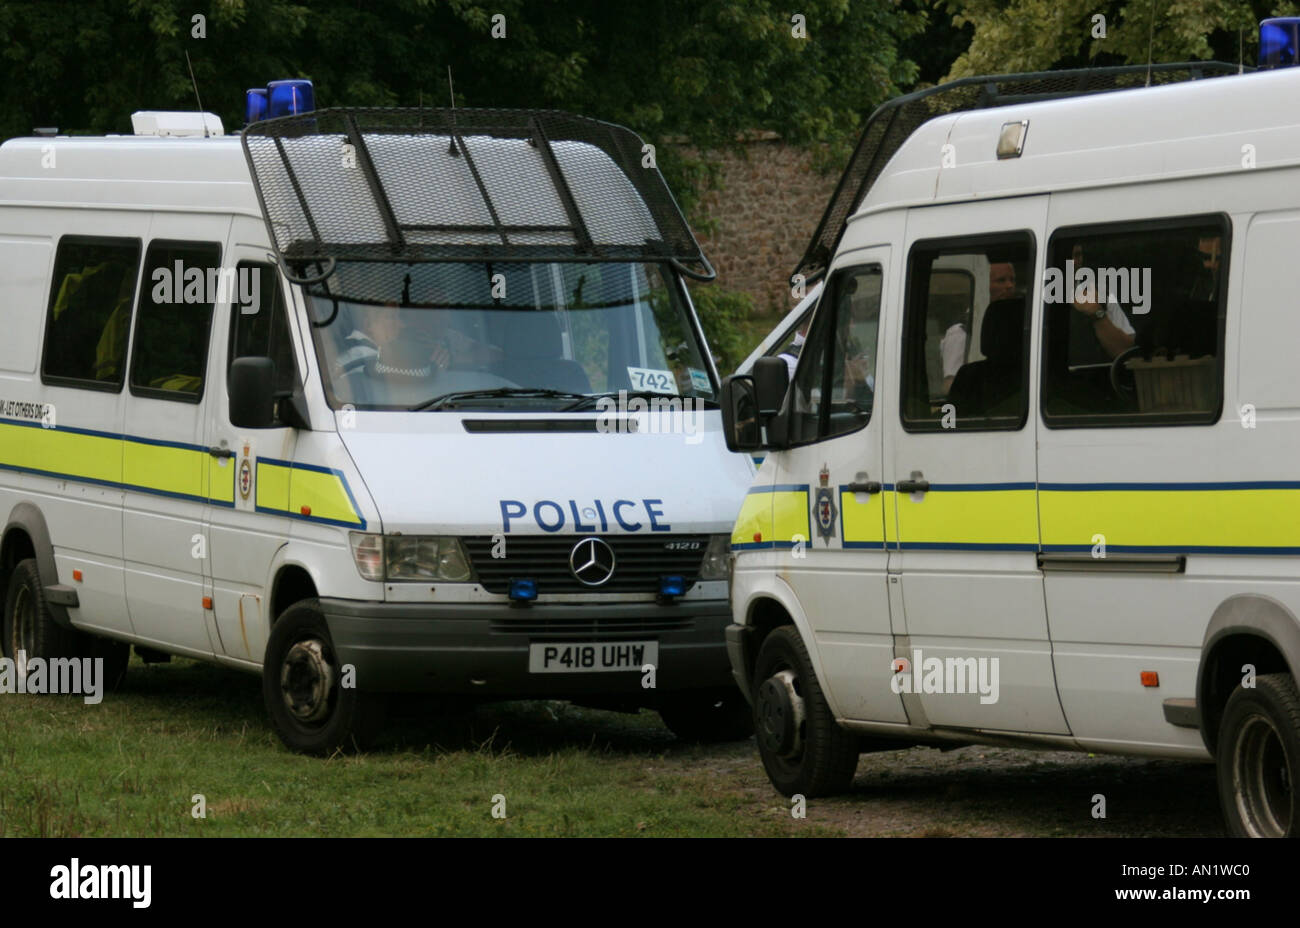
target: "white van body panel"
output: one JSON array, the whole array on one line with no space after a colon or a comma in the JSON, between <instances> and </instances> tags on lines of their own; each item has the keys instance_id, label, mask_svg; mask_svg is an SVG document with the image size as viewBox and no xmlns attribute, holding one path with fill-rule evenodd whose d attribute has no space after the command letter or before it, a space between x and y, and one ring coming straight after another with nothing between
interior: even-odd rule
<instances>
[{"instance_id":1,"label":"white van body panel","mask_svg":"<svg viewBox=\"0 0 1300 928\"><path fill-rule=\"evenodd\" d=\"M1295 376L1300 317L1295 311L1295 257L1300 251L1300 117L1292 103L1300 92L1300 70L1283 70L959 113L926 122L897 151L846 226L833 268L861 247L892 244L873 419L886 421L884 483L901 541L889 542L889 572L903 590L892 629L898 657L912 648L1002 658L1002 702L963 717L962 696L903 697L913 732L921 741L938 733L975 742L1009 736L1090 750L1208 760L1210 735L1168 717L1168 702L1194 700L1204 689L1207 646L1240 601L1258 601L1284 626L1245 625L1242 631L1278 650L1296 674L1300 581L1292 504L1281 496L1273 520L1246 506L1253 488L1295 488L1300 447L1300 379ZM1043 279L1049 239L1060 228L1202 214L1227 216L1226 331L1223 336L1222 413L1210 425L1048 428L1039 407L1043 361ZM908 253L917 240L1022 229L1034 238L1034 278L1025 286L1031 310L1028 419L1021 430L932 434L908 433L901 429L898 396ZM1160 539L1141 540L1146 527L1176 532L1177 572L1040 568L1028 550L1015 571L1023 596L999 587L1009 580L1006 556L982 551L909 551L905 507L925 504L891 489L914 469L935 482L1015 483L1035 490L1040 546L1066 543L1087 549L1095 532L1124 550L1160 552ZM791 591L761 576L782 569L780 552L736 552L735 622L745 627L765 594L782 604L803 636L839 722L862 731L886 731L846 707L870 700L833 671L845 643L814 634L816 602L788 603ZM764 469L820 450L832 472L847 461L838 440L768 454ZM999 161L994 152L1002 125L1028 120L1023 156ZM1131 493L1130 522L1117 522L1106 493ZM1078 538L1059 538L1067 511L1081 519ZM1198 519L1169 516L1170 498L1185 500ZM829 553L811 545L806 569ZM990 709L1007 711L1004 723L988 725ZM1038 662L1031 668L1017 662L1031 651ZM1261 610L1237 609L1244 622ZM733 666L745 654L733 646ZM860 447L854 461L871 460Z\"/></svg>"}]
</instances>

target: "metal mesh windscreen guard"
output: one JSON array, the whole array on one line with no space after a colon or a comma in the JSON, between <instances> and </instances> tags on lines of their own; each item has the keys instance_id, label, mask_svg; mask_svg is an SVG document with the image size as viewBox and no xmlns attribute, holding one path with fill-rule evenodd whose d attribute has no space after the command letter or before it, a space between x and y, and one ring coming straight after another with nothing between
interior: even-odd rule
<instances>
[{"instance_id":1,"label":"metal mesh windscreen guard","mask_svg":"<svg viewBox=\"0 0 1300 928\"><path fill-rule=\"evenodd\" d=\"M862 204L868 192L895 153L915 130L931 119L957 112L1137 88L1154 85L1237 74L1240 66L1221 62L1202 62L1106 67L965 78L892 99L879 107L870 115L854 152L803 257L791 276L792 285L801 274L807 282L824 275L849 219Z\"/></svg>"},{"instance_id":2,"label":"metal mesh windscreen guard","mask_svg":"<svg viewBox=\"0 0 1300 928\"><path fill-rule=\"evenodd\" d=\"M657 168L642 166L642 139L624 127L554 111L443 108L369 109L340 108L258 122L243 132L242 143L277 255L295 277L309 279L308 292L361 302L381 302L394 298L391 282L399 267L419 262L548 261L668 261L690 276L711 280L713 272Z\"/></svg>"}]
</instances>

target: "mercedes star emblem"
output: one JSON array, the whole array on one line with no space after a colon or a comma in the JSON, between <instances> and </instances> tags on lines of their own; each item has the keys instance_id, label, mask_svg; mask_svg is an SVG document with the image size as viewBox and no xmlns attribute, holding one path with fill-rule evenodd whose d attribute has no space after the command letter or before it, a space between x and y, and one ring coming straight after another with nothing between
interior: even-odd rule
<instances>
[{"instance_id":1,"label":"mercedes star emblem","mask_svg":"<svg viewBox=\"0 0 1300 928\"><path fill-rule=\"evenodd\" d=\"M569 560L571 572L575 578L585 585L593 587L602 585L612 577L615 565L615 556L611 547L600 538L589 537L581 540L572 549Z\"/></svg>"}]
</instances>

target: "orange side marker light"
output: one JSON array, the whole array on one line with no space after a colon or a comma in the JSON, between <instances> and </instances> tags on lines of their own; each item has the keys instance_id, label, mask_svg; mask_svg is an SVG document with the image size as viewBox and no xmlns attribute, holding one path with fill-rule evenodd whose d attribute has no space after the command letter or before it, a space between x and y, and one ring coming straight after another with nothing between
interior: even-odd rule
<instances>
[{"instance_id":1,"label":"orange side marker light","mask_svg":"<svg viewBox=\"0 0 1300 928\"><path fill-rule=\"evenodd\" d=\"M1154 671L1142 671L1140 675L1143 687L1159 687L1159 682L1158 673Z\"/></svg>"}]
</instances>

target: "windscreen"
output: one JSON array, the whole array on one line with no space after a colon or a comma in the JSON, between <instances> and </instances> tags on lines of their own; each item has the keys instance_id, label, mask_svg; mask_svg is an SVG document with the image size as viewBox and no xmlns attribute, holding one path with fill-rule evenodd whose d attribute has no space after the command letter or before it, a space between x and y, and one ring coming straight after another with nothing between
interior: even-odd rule
<instances>
[{"instance_id":1,"label":"windscreen","mask_svg":"<svg viewBox=\"0 0 1300 928\"><path fill-rule=\"evenodd\" d=\"M372 305L318 296L309 297L316 348L331 403L335 408L553 410L592 408L591 397L626 394L714 398L714 387L691 316L673 273L654 263L501 263L414 263L392 277L392 298Z\"/></svg>"}]
</instances>

